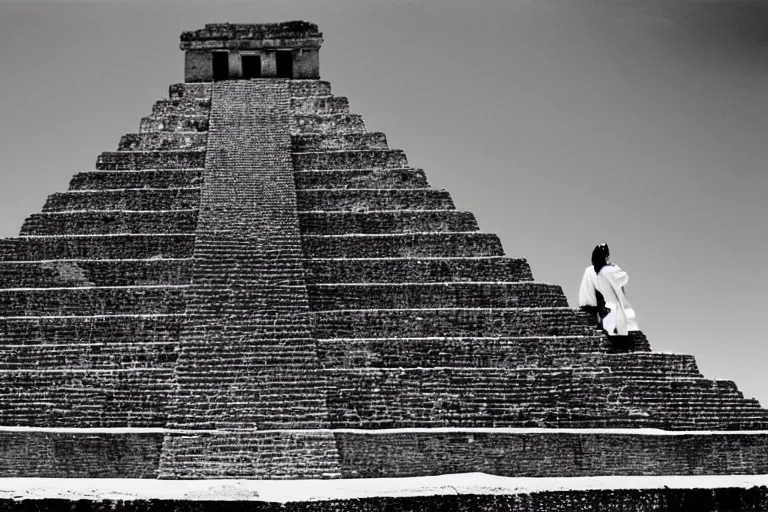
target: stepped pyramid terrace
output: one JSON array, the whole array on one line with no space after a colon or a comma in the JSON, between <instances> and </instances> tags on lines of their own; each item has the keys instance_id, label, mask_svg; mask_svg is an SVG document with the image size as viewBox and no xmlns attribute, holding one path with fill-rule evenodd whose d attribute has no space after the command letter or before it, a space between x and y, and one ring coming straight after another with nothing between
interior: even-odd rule
<instances>
[{"instance_id":1,"label":"stepped pyramid terrace","mask_svg":"<svg viewBox=\"0 0 768 512\"><path fill-rule=\"evenodd\" d=\"M484 510L619 510L617 503L633 504L631 510L689 510L685 504L715 511L726 502L768 508L767 490L741 488L768 483L768 414L756 400L744 397L734 382L704 378L691 355L655 352L640 332L629 349L617 349L595 326L594 318L569 306L562 287L537 281L522 254L506 255L498 236L482 231L471 212L457 210L448 191L431 188L424 170L412 166L402 150L388 147L386 134L368 131L362 117L320 77L319 51L324 38L314 23L290 22L275 24L214 24L180 35L186 76L141 119L137 132L123 135L115 150L99 154L95 168L75 173L67 191L52 193L39 212L26 218L18 237L0 240L0 497L27 496L27 501L2 501L10 510L38 505L48 497L87 499L94 510L116 496L135 496L122 508L185 507L184 481L196 480L204 500L263 500L234 506L271 508L270 501L291 501L289 508L341 510L420 510L438 506ZM558 484L550 488L509 483L520 476ZM600 484L625 476L621 490L606 491ZM663 484L645 485L643 477L681 477ZM141 495L119 489L138 478ZM396 477L383 492L376 481Z\"/></svg>"}]
</instances>

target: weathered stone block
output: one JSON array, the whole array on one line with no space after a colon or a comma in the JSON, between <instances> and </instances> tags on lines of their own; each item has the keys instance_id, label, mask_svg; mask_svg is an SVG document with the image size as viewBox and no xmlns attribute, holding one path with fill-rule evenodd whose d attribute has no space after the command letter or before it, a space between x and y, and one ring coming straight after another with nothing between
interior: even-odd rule
<instances>
[{"instance_id":1,"label":"weathered stone block","mask_svg":"<svg viewBox=\"0 0 768 512\"><path fill-rule=\"evenodd\" d=\"M73 191L51 194L43 207L43 212L57 212L99 210L117 211L125 210L140 211L165 210L188 210L197 209L200 202L200 187L186 188L137 189L115 190L81 191Z\"/></svg>"},{"instance_id":2,"label":"weathered stone block","mask_svg":"<svg viewBox=\"0 0 768 512\"><path fill-rule=\"evenodd\" d=\"M388 149L386 150L332 150L312 152L293 153L294 169L298 171L305 170L361 169L405 168L409 165L404 151Z\"/></svg>"},{"instance_id":3,"label":"weathered stone block","mask_svg":"<svg viewBox=\"0 0 768 512\"><path fill-rule=\"evenodd\" d=\"M320 115L329 114L349 114L349 102L346 97L330 96L311 96L300 98L292 98L290 106L291 110L294 114L316 114Z\"/></svg>"},{"instance_id":4,"label":"weathered stone block","mask_svg":"<svg viewBox=\"0 0 768 512\"><path fill-rule=\"evenodd\" d=\"M373 258L396 257L471 257L504 256L501 243L496 235L483 233L427 233L421 234L359 235L303 235L303 246L306 258Z\"/></svg>"},{"instance_id":5,"label":"weathered stone block","mask_svg":"<svg viewBox=\"0 0 768 512\"><path fill-rule=\"evenodd\" d=\"M441 427L591 427L605 426L615 418L626 416L624 408L608 403L611 387L600 382L600 370L584 372L571 369L528 369L522 370L451 368L414 368L384 370L372 369L326 370L331 384L328 401L334 428L385 429L390 428Z\"/></svg>"},{"instance_id":6,"label":"weathered stone block","mask_svg":"<svg viewBox=\"0 0 768 512\"><path fill-rule=\"evenodd\" d=\"M203 132L150 132L148 133L137 133L124 135L121 139L118 148L119 151L157 151L178 150L201 151L206 149L207 145L207 133Z\"/></svg>"},{"instance_id":7,"label":"weathered stone block","mask_svg":"<svg viewBox=\"0 0 768 512\"><path fill-rule=\"evenodd\" d=\"M211 97L183 97L181 98L172 98L159 100L152 106L152 115L176 114L181 115L208 115L211 107Z\"/></svg>"},{"instance_id":8,"label":"weathered stone block","mask_svg":"<svg viewBox=\"0 0 768 512\"><path fill-rule=\"evenodd\" d=\"M0 261L25 261L79 259L113 259L188 258L192 256L194 249L194 236L182 234L168 235L155 234L151 235L74 235L42 237L24 237L4 239L0 240Z\"/></svg>"},{"instance_id":9,"label":"weathered stone block","mask_svg":"<svg viewBox=\"0 0 768 512\"><path fill-rule=\"evenodd\" d=\"M266 479L319 479L340 477L339 460L333 433L326 431L261 433L257 432L222 432L214 434L170 434L166 436L166 447L163 451L160 478L175 479L247 478ZM247 459L243 459L243 453L248 453Z\"/></svg>"},{"instance_id":10,"label":"weathered stone block","mask_svg":"<svg viewBox=\"0 0 768 512\"><path fill-rule=\"evenodd\" d=\"M326 259L316 259L306 260L304 264L309 273L308 283L375 282L399 283L404 282L450 282L473 281L531 281L533 277L527 260L501 257L469 258L422 258Z\"/></svg>"},{"instance_id":11,"label":"weathered stone block","mask_svg":"<svg viewBox=\"0 0 768 512\"><path fill-rule=\"evenodd\" d=\"M47 213L34 215L26 219L20 232L21 236L30 235L106 234L173 233L194 233L196 227L198 210L179 210L177 211L142 212L119 211Z\"/></svg>"},{"instance_id":12,"label":"weathered stone block","mask_svg":"<svg viewBox=\"0 0 768 512\"><path fill-rule=\"evenodd\" d=\"M174 98L190 97L199 98L211 97L213 84L210 82L190 83L180 83L169 85L169 97Z\"/></svg>"},{"instance_id":13,"label":"weathered stone block","mask_svg":"<svg viewBox=\"0 0 768 512\"><path fill-rule=\"evenodd\" d=\"M209 128L209 121L208 116L200 115L188 115L167 114L163 115L152 115L142 118L140 125L139 132L143 133L163 131L178 132L206 132Z\"/></svg>"},{"instance_id":14,"label":"weathered stone block","mask_svg":"<svg viewBox=\"0 0 768 512\"><path fill-rule=\"evenodd\" d=\"M96 165L96 170L132 170L155 169L195 169L205 167L205 151L132 151L104 152L98 158Z\"/></svg>"},{"instance_id":15,"label":"weathered stone block","mask_svg":"<svg viewBox=\"0 0 768 512\"><path fill-rule=\"evenodd\" d=\"M344 478L379 478L479 472L503 476L526 477L564 477L614 475L695 475L720 474L761 474L766 472L768 463L763 455L768 447L768 439L765 434L667 435L597 432L593 433L551 432L516 433L487 431L469 432L337 433L336 437L342 457L342 474ZM614 508L603 502L592 509L583 501L571 500L554 509L551 503L535 509L520 507L520 511L642 510L725 510L717 508L666 508L659 504L645 508L642 504L646 501L635 497ZM519 510L493 506L486 510ZM610 491L617 495L623 491Z\"/></svg>"},{"instance_id":16,"label":"weathered stone block","mask_svg":"<svg viewBox=\"0 0 768 512\"><path fill-rule=\"evenodd\" d=\"M309 301L313 310L375 309L477 307L494 308L521 307L568 307L567 300L560 286L541 283L526 282L520 283L456 283L452 283L338 284L314 284L308 286Z\"/></svg>"},{"instance_id":17,"label":"weathered stone block","mask_svg":"<svg viewBox=\"0 0 768 512\"><path fill-rule=\"evenodd\" d=\"M166 416L165 408L173 372L169 369L133 369L129 370L78 371L74 370L47 371L35 370L16 370L0 372L0 421L3 425L49 427L61 426L76 427L160 427L164 425Z\"/></svg>"},{"instance_id":18,"label":"weathered stone block","mask_svg":"<svg viewBox=\"0 0 768 512\"><path fill-rule=\"evenodd\" d=\"M545 368L568 367L600 367L606 352L605 339L599 336L480 337L469 337L340 338L321 340L318 345L318 352L324 368L419 368L442 367L497 368L541 367Z\"/></svg>"},{"instance_id":19,"label":"weathered stone block","mask_svg":"<svg viewBox=\"0 0 768 512\"><path fill-rule=\"evenodd\" d=\"M451 210L455 208L450 195L447 191L430 189L384 189L380 190L370 189L305 189L297 191L297 207L300 212L311 211L349 211L356 212L390 210Z\"/></svg>"},{"instance_id":20,"label":"weathered stone block","mask_svg":"<svg viewBox=\"0 0 768 512\"><path fill-rule=\"evenodd\" d=\"M592 361L592 365L610 366L614 373L642 378L644 376L652 376L656 378L660 376L677 377L701 377L694 357L689 355L669 353L639 352L634 352L625 354L617 353L601 354Z\"/></svg>"},{"instance_id":21,"label":"weathered stone block","mask_svg":"<svg viewBox=\"0 0 768 512\"><path fill-rule=\"evenodd\" d=\"M318 135L314 134L304 135L296 135L292 137L293 151L300 152L326 150L384 150L388 149L387 140L385 134L380 132L370 132L366 133L359 133L335 135Z\"/></svg>"},{"instance_id":22,"label":"weathered stone block","mask_svg":"<svg viewBox=\"0 0 768 512\"><path fill-rule=\"evenodd\" d=\"M595 335L595 330L567 308L507 309L479 309L374 310L357 310L314 313L315 321L314 335L319 339L340 338L444 337L497 337Z\"/></svg>"},{"instance_id":23,"label":"weathered stone block","mask_svg":"<svg viewBox=\"0 0 768 512\"><path fill-rule=\"evenodd\" d=\"M365 123L361 115L353 114L329 114L325 115L309 114L293 115L291 126L291 133L294 135L309 134L322 134L339 135L353 133L362 133L366 131Z\"/></svg>"},{"instance_id":24,"label":"weathered stone block","mask_svg":"<svg viewBox=\"0 0 768 512\"><path fill-rule=\"evenodd\" d=\"M186 82L194 83L197 82L209 82L213 80L213 56L211 52L190 50L185 52L185 74L184 78Z\"/></svg>"},{"instance_id":25,"label":"weathered stone block","mask_svg":"<svg viewBox=\"0 0 768 512\"><path fill-rule=\"evenodd\" d=\"M88 433L54 432L40 430L27 432L15 431L0 431L0 476L4 478L24 477L49 478L156 478L163 438L162 433Z\"/></svg>"},{"instance_id":26,"label":"weathered stone block","mask_svg":"<svg viewBox=\"0 0 768 512\"><path fill-rule=\"evenodd\" d=\"M70 369L84 370L89 369L103 370L110 369L114 370L136 368L164 368L172 370L178 356L178 340L149 343L123 343L113 342L89 343L85 342L50 344L0 345L0 370L49 369L63 370Z\"/></svg>"},{"instance_id":27,"label":"weathered stone block","mask_svg":"<svg viewBox=\"0 0 768 512\"><path fill-rule=\"evenodd\" d=\"M477 222L471 213L446 210L445 211L371 212L299 212L299 220L302 234L350 234L355 233L372 234L395 233L452 232L469 232L478 230Z\"/></svg>"},{"instance_id":28,"label":"weathered stone block","mask_svg":"<svg viewBox=\"0 0 768 512\"><path fill-rule=\"evenodd\" d=\"M326 170L297 171L294 173L297 190L308 189L344 189L348 188L355 189L413 189L428 188L429 186L423 170L417 169L403 168L405 169Z\"/></svg>"},{"instance_id":29,"label":"weathered stone block","mask_svg":"<svg viewBox=\"0 0 768 512\"><path fill-rule=\"evenodd\" d=\"M631 384L611 377L606 369L523 369L517 370L449 368L382 370L369 369L327 370L330 381L329 403L332 423L338 428L393 428L449 426L482 427L616 428L645 427L687 431L695 424L700 429L723 430L761 430L767 425L768 412L734 398L730 398L715 391L707 393L705 379L676 379L677 390L657 392L660 381L642 381ZM634 384L644 399L636 400L626 388ZM654 392L659 396L655 401L647 400Z\"/></svg>"},{"instance_id":30,"label":"weathered stone block","mask_svg":"<svg viewBox=\"0 0 768 512\"><path fill-rule=\"evenodd\" d=\"M180 48L187 51L195 51L221 49L243 50L248 49L279 48L296 50L300 49L317 50L323 42L322 34L318 29L317 25L302 21L292 21L279 23L249 24L218 23L214 24L206 24L204 29L192 31L182 32Z\"/></svg>"},{"instance_id":31,"label":"weathered stone block","mask_svg":"<svg viewBox=\"0 0 768 512\"><path fill-rule=\"evenodd\" d=\"M319 50L316 48L300 48L293 51L293 75L295 78L312 79L320 79L319 62Z\"/></svg>"},{"instance_id":32,"label":"weathered stone block","mask_svg":"<svg viewBox=\"0 0 768 512\"><path fill-rule=\"evenodd\" d=\"M81 286L115 286L158 285L167 284L172 285L187 284L191 283L191 259L168 260L145 259L143 260L92 260L68 261L0 262L0 288L35 288Z\"/></svg>"},{"instance_id":33,"label":"weathered stone block","mask_svg":"<svg viewBox=\"0 0 768 512\"><path fill-rule=\"evenodd\" d=\"M141 170L139 171L93 171L76 173L69 184L69 190L116 190L146 188L188 188L202 186L202 170Z\"/></svg>"},{"instance_id":34,"label":"weathered stone block","mask_svg":"<svg viewBox=\"0 0 768 512\"><path fill-rule=\"evenodd\" d=\"M331 95L331 84L327 81L312 79L295 79L287 81L287 86L291 97L325 96Z\"/></svg>"},{"instance_id":35,"label":"weathered stone block","mask_svg":"<svg viewBox=\"0 0 768 512\"><path fill-rule=\"evenodd\" d=\"M49 317L10 319L0 317L0 344L16 345L77 344L82 343L105 344L118 343L128 344L139 343L153 344L160 343L177 342L184 318L179 315L150 315L144 316L134 315L119 317Z\"/></svg>"},{"instance_id":36,"label":"weathered stone block","mask_svg":"<svg viewBox=\"0 0 768 512\"><path fill-rule=\"evenodd\" d=\"M6 316L14 317L21 316L64 316L150 314L183 314L186 304L183 297L184 287L170 287L93 288L67 288L22 290L10 289L0 290L0 310Z\"/></svg>"}]
</instances>

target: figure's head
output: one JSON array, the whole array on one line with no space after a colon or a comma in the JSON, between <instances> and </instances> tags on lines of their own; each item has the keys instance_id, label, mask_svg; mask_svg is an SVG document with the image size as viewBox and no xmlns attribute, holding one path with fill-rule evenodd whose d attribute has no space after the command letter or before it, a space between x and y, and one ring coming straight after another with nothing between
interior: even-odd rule
<instances>
[{"instance_id":1,"label":"figure's head","mask_svg":"<svg viewBox=\"0 0 768 512\"><path fill-rule=\"evenodd\" d=\"M610 254L608 245L605 243L596 246L592 253L591 261L596 273L599 273L603 266L605 266L608 262Z\"/></svg>"}]
</instances>

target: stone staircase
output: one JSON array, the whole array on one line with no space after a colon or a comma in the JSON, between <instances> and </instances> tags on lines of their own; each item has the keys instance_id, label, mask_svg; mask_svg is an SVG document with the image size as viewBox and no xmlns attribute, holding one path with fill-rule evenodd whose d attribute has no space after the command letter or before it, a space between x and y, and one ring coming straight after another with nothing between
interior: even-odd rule
<instances>
[{"instance_id":1,"label":"stone staircase","mask_svg":"<svg viewBox=\"0 0 768 512\"><path fill-rule=\"evenodd\" d=\"M180 333L186 307L185 293L191 282L191 266L207 137L207 121L211 105L209 89L186 85L171 86L170 98L156 102L151 115L142 121L139 133L124 135L117 151L100 154L95 170L75 174L67 191L50 195L42 210L26 219L17 238L0 240L0 423L4 427L67 428L165 427ZM135 470L147 477L144 466Z\"/></svg>"},{"instance_id":2,"label":"stone staircase","mask_svg":"<svg viewBox=\"0 0 768 512\"><path fill-rule=\"evenodd\" d=\"M288 102L297 83L286 80L259 80L214 83L204 189L200 205L193 278L175 373L173 398L169 408L168 427L173 430L166 436L159 469L160 478L327 478L340 476L336 441L328 430L327 383L321 370L310 324L294 189Z\"/></svg>"}]
</instances>

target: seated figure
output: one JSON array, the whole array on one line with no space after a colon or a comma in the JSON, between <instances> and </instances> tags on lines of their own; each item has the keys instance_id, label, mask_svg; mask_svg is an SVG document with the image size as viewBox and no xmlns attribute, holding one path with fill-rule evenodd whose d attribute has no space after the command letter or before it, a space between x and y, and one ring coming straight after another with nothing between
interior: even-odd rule
<instances>
[{"instance_id":1,"label":"seated figure","mask_svg":"<svg viewBox=\"0 0 768 512\"><path fill-rule=\"evenodd\" d=\"M592 252L592 264L585 269L580 288L579 299L579 306L583 309L596 315L599 324L609 337L628 336L631 331L640 331L635 319L635 313L626 296L624 288L628 281L628 274L610 261L609 249L607 244L599 244Z\"/></svg>"}]
</instances>

